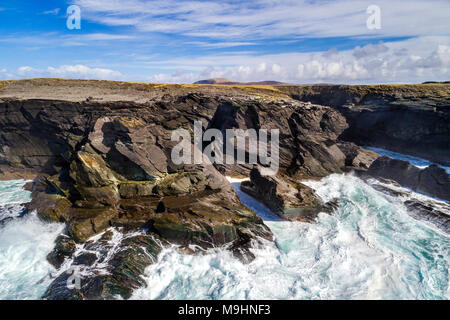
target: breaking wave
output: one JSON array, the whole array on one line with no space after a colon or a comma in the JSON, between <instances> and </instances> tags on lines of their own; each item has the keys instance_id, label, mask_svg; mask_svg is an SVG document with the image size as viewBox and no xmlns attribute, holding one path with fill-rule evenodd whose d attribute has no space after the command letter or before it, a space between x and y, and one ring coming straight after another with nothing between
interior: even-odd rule
<instances>
[{"instance_id":1,"label":"breaking wave","mask_svg":"<svg viewBox=\"0 0 450 320\"><path fill-rule=\"evenodd\" d=\"M258 214L271 229L275 237L274 243L263 240L261 245L253 250L256 259L248 265L243 264L222 247L210 250L203 254L190 255L181 253L176 246L163 249L156 263L147 268L145 276L148 286L135 291L132 299L450 299L450 237L430 223L412 218L403 204L402 196L389 196L373 188L370 181L366 182L350 174L342 175L335 174L318 181L305 182L325 201L340 198L338 209L332 215L320 213L316 224L283 221L264 206L240 190L240 180L230 179L242 202ZM63 225L43 223L32 213L21 217L23 208L20 204L30 200L29 192L22 190L25 180L0 182L0 299L39 299L49 285L55 270L46 260L46 256L53 248L55 239L63 231ZM418 199L425 196L412 194Z\"/></svg>"},{"instance_id":2,"label":"breaking wave","mask_svg":"<svg viewBox=\"0 0 450 320\"><path fill-rule=\"evenodd\" d=\"M21 203L30 201L30 193L23 190L24 180L0 181L0 300L19 299L39 299L45 291L50 282L49 273L55 270L46 260L46 255L54 248L54 241L63 229L63 224L51 224L40 221L36 214L31 213L21 217L23 210Z\"/></svg>"},{"instance_id":3,"label":"breaking wave","mask_svg":"<svg viewBox=\"0 0 450 320\"><path fill-rule=\"evenodd\" d=\"M134 293L133 299L446 299L450 298L449 280L450 256L450 238L432 225L411 217L401 201L377 191L360 179L351 175L339 175L335 174L316 182L305 182L311 187L326 201L336 198L340 198L340 207L331 215L320 213L316 224L281 221L262 205L241 191L239 182L234 180L233 185L244 204L259 214L275 235L275 244L268 243L254 250L256 258L252 263L245 265L236 260L225 250L217 249L200 256L180 254L176 248L165 249L160 256L158 262L148 268L146 274L148 287L139 289Z\"/></svg>"}]
</instances>

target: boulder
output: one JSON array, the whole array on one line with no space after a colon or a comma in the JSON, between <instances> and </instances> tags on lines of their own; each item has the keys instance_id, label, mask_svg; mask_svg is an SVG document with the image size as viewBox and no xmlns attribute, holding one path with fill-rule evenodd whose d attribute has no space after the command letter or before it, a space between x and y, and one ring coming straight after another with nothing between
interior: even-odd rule
<instances>
[{"instance_id":1,"label":"boulder","mask_svg":"<svg viewBox=\"0 0 450 320\"><path fill-rule=\"evenodd\" d=\"M126 181L119 184L119 192L121 197L125 199L132 199L144 197L148 197L154 194L155 182L151 182L139 181L135 182L131 181Z\"/></svg>"}]
</instances>

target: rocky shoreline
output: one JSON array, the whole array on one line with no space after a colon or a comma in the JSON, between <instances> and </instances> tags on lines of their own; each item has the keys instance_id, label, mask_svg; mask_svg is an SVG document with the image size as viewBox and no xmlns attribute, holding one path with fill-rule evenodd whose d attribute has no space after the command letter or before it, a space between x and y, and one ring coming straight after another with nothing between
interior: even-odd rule
<instances>
[{"instance_id":1,"label":"rocky shoreline","mask_svg":"<svg viewBox=\"0 0 450 320\"><path fill-rule=\"evenodd\" d=\"M324 204L301 180L319 179L333 173L341 173L353 170L361 174L394 180L417 191L448 200L449 176L436 166L420 172L400 164L405 171L398 170L399 163L362 148L347 133L356 128L341 109L298 101L287 96L288 89L279 87L276 93L267 88L163 87L143 87L138 85L111 83L123 93L122 100L99 101L94 95L83 101L68 101L47 99L13 98L12 92L19 92L17 83L1 90L4 97L0 102L0 173L2 178L35 176L34 182L26 187L32 192L32 201L26 205L28 211L36 210L42 219L66 223L66 232L58 238L47 260L60 270L45 294L44 299L98 299L129 298L133 290L146 284L141 277L146 267L153 263L164 246L176 245L187 254L215 247L225 247L245 264L253 260L252 247L262 239L272 241L272 232L257 215L242 204L225 176L250 176L250 181L242 184L242 190L259 200L285 220L313 222L319 212L331 212L338 206L339 198ZM264 166L234 165L175 165L170 158L175 142L171 141L171 131L180 128L192 131L192 123L201 119L204 129L278 129L280 133L280 170L276 177L266 177L261 172ZM409 202L408 206L426 216L430 212L447 229L449 222L432 208ZM81 268L83 285L80 289L66 287L74 268ZM32 82L30 91L36 96L45 95L44 80ZM87 86L87 94L105 91L104 83L80 82ZM440 131L450 132L444 125ZM73 82L74 91L80 83ZM445 163L445 152L440 162Z\"/></svg>"}]
</instances>

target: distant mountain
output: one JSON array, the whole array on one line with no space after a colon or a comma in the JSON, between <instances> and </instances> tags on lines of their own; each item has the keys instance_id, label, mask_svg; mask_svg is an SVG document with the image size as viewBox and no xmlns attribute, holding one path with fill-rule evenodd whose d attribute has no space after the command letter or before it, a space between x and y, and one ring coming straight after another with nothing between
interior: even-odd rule
<instances>
[{"instance_id":1,"label":"distant mountain","mask_svg":"<svg viewBox=\"0 0 450 320\"><path fill-rule=\"evenodd\" d=\"M224 78L210 78L212 79L208 79L195 82L194 84L205 84L226 85L282 85L287 84L282 82L274 81L269 81L249 82L240 82L234 81Z\"/></svg>"}]
</instances>

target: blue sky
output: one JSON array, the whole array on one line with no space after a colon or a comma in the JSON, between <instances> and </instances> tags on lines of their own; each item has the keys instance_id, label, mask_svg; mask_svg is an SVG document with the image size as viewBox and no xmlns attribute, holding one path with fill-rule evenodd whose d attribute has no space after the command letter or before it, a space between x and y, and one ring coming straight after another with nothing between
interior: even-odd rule
<instances>
[{"instance_id":1,"label":"blue sky","mask_svg":"<svg viewBox=\"0 0 450 320\"><path fill-rule=\"evenodd\" d=\"M275 80L296 83L412 83L430 80L450 80L450 0L377 1L349 0L322 1L300 0L249 0L245 1L227 0L214 1L198 0L183 1L165 0L48 0L44 1L30 0L19 1L2 0L0 4L0 79L13 79L43 77L86 78L116 80L160 82L193 82L204 78L223 77L241 81ZM81 30L69 30L66 25L67 9L71 5L78 5L81 11ZM366 21L372 15L366 12L371 4L380 7L380 29L368 29Z\"/></svg>"}]
</instances>

